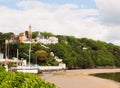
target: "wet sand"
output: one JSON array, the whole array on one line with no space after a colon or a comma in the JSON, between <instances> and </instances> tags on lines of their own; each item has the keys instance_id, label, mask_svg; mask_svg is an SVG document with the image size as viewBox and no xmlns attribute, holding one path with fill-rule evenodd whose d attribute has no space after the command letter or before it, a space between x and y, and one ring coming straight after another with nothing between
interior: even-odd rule
<instances>
[{"instance_id":1,"label":"wet sand","mask_svg":"<svg viewBox=\"0 0 120 88\"><path fill-rule=\"evenodd\" d=\"M54 72L51 74L47 74L44 79L49 82L53 83L58 86L56 87L58 88L120 88L120 83L110 80L100 78L88 75L90 74L99 73L105 73L116 72L120 72L120 69L87 69L83 70L68 70L65 72L59 71L61 72Z\"/></svg>"}]
</instances>

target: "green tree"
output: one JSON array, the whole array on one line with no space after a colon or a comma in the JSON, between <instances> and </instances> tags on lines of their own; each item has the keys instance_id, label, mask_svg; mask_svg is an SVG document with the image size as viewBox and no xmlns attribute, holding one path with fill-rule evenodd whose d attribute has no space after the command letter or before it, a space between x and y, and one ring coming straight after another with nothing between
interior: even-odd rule
<instances>
[{"instance_id":1,"label":"green tree","mask_svg":"<svg viewBox=\"0 0 120 88\"><path fill-rule=\"evenodd\" d=\"M97 51L96 54L96 65L99 66L114 66L115 64L114 57L111 53L102 51Z\"/></svg>"},{"instance_id":2,"label":"green tree","mask_svg":"<svg viewBox=\"0 0 120 88\"><path fill-rule=\"evenodd\" d=\"M32 32L32 38L36 38L39 32Z\"/></svg>"},{"instance_id":3,"label":"green tree","mask_svg":"<svg viewBox=\"0 0 120 88\"><path fill-rule=\"evenodd\" d=\"M35 57L39 60L43 60L44 62L47 58L47 54L48 55L46 51L42 50L37 50L39 51L36 51L34 55L35 55Z\"/></svg>"},{"instance_id":4,"label":"green tree","mask_svg":"<svg viewBox=\"0 0 120 88\"><path fill-rule=\"evenodd\" d=\"M48 56L47 52L43 50L39 50L37 51L36 51L34 55L38 64L46 65L47 56Z\"/></svg>"},{"instance_id":5,"label":"green tree","mask_svg":"<svg viewBox=\"0 0 120 88\"><path fill-rule=\"evenodd\" d=\"M41 35L45 37L45 38L49 37L54 36L52 33L48 32L41 32Z\"/></svg>"},{"instance_id":6,"label":"green tree","mask_svg":"<svg viewBox=\"0 0 120 88\"><path fill-rule=\"evenodd\" d=\"M59 44L52 44L49 46L52 52L54 52L54 54L60 58L64 58L63 57L65 53L65 49L62 44L58 43Z\"/></svg>"}]
</instances>

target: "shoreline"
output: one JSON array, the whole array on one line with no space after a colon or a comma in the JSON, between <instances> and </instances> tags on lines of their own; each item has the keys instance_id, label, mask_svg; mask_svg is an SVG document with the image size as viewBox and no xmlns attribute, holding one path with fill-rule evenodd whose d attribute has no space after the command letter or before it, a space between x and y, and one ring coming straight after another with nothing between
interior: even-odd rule
<instances>
[{"instance_id":1,"label":"shoreline","mask_svg":"<svg viewBox=\"0 0 120 88\"><path fill-rule=\"evenodd\" d=\"M51 83L54 83L57 87L58 88L120 88L120 83L110 80L96 77L94 76L90 76L89 74L103 73L107 73L120 72L120 69L80 69L78 70L68 70L65 72L60 71L56 72L52 72L52 75L49 74L45 79L47 81Z\"/></svg>"}]
</instances>

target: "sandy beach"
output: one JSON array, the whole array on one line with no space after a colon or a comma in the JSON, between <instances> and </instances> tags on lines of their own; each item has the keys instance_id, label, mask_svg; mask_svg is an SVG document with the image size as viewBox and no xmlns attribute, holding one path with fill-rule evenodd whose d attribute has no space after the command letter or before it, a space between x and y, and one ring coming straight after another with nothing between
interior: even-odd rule
<instances>
[{"instance_id":1,"label":"sandy beach","mask_svg":"<svg viewBox=\"0 0 120 88\"><path fill-rule=\"evenodd\" d=\"M116 72L120 72L120 69L87 69L83 70L84 69L80 70L68 70L65 72L59 71L61 72L52 72L50 75L48 72L47 76L45 73L44 79L49 82L53 83L58 86L56 87L58 88L120 88L120 83L110 80L100 78L88 75L90 74L99 73L107 73Z\"/></svg>"}]
</instances>

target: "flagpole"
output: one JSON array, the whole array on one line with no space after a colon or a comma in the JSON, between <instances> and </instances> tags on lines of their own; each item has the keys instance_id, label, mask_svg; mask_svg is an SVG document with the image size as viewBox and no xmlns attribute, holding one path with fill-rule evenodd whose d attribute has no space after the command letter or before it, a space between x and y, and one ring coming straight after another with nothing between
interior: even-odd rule
<instances>
[{"instance_id":1,"label":"flagpole","mask_svg":"<svg viewBox=\"0 0 120 88\"><path fill-rule=\"evenodd\" d=\"M32 39L32 35L31 24L29 27L29 39L30 43L29 50L29 67L30 65L31 53L31 47Z\"/></svg>"},{"instance_id":2,"label":"flagpole","mask_svg":"<svg viewBox=\"0 0 120 88\"><path fill-rule=\"evenodd\" d=\"M7 58L7 46L8 40L5 40L5 52L6 50L5 55L6 60Z\"/></svg>"},{"instance_id":3,"label":"flagpole","mask_svg":"<svg viewBox=\"0 0 120 88\"><path fill-rule=\"evenodd\" d=\"M19 53L18 55L19 52L17 48L17 67L18 65L18 61L19 55L18 57Z\"/></svg>"},{"instance_id":4,"label":"flagpole","mask_svg":"<svg viewBox=\"0 0 120 88\"><path fill-rule=\"evenodd\" d=\"M29 53L29 65L30 67L30 63L31 55L31 40L30 42Z\"/></svg>"}]
</instances>

